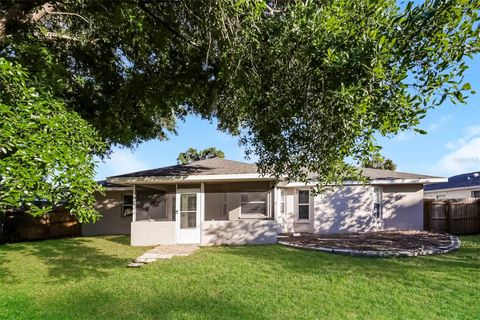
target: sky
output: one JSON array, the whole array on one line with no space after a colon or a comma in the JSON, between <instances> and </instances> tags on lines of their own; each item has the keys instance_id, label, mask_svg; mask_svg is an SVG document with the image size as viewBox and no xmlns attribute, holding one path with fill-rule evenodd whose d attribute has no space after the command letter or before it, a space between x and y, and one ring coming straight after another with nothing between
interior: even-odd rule
<instances>
[{"instance_id":1,"label":"sky","mask_svg":"<svg viewBox=\"0 0 480 320\"><path fill-rule=\"evenodd\" d=\"M480 55L473 60L468 62L470 69L466 71L465 81L469 82L477 93L469 97L465 105L455 105L448 101L444 102L442 106L430 111L418 127L429 132L425 135L415 134L410 131L402 132L392 138L378 137L378 142L383 148L381 152L384 157L391 159L397 164L397 171L425 174L447 177L458 174L480 170ZM177 155L191 147L198 150L210 147L215 147L224 151L226 159L249 162L254 162L255 158L245 159L244 150L238 145L238 139L217 130L216 123L191 116L187 118L185 122L179 121L177 125L178 135L171 135L167 141L152 140L141 144L136 149L115 148L109 159L98 162L96 180L102 180L109 176L176 164Z\"/></svg>"}]
</instances>

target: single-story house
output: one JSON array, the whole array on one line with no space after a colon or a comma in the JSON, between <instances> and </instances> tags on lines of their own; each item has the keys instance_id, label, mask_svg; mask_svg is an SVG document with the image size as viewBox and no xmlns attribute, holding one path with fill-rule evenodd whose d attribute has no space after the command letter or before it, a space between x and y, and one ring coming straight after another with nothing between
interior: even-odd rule
<instances>
[{"instance_id":1,"label":"single-story house","mask_svg":"<svg viewBox=\"0 0 480 320\"><path fill-rule=\"evenodd\" d=\"M255 164L245 163L216 158L132 173L107 178L104 182L106 193L97 197L96 208L103 216L97 223L82 225L82 235L121 234L131 234L131 245L179 244L192 243L205 245L227 244L274 243L279 233L323 233L356 232L397 229L423 229L423 184L446 181L444 178L374 169L362 168L362 174L369 178L369 185L351 182L316 196L311 191L315 184L315 178L310 183L282 182L276 183L274 178L260 175Z\"/></svg>"},{"instance_id":2,"label":"single-story house","mask_svg":"<svg viewBox=\"0 0 480 320\"><path fill-rule=\"evenodd\" d=\"M448 178L448 181L439 183L436 183L425 186L425 197L429 198L433 198L439 200L445 199L472 198L480 198L480 171L477 171L453 176Z\"/></svg>"}]
</instances>

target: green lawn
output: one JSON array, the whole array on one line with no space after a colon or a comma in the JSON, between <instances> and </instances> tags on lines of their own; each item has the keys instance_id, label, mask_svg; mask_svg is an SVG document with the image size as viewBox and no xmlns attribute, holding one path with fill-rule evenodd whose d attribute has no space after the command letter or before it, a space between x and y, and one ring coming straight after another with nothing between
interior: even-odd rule
<instances>
[{"instance_id":1,"label":"green lawn","mask_svg":"<svg viewBox=\"0 0 480 320\"><path fill-rule=\"evenodd\" d=\"M480 236L462 237L463 245L460 251L450 254L430 257L378 259L350 257L298 250L275 245L267 246L215 247L203 248L191 256L156 262L140 269L125 268L128 261L146 250L128 246L128 237L113 237L81 238L16 244L0 246L0 319L7 319L212 319L302 319L467 319L480 318Z\"/></svg>"}]
</instances>

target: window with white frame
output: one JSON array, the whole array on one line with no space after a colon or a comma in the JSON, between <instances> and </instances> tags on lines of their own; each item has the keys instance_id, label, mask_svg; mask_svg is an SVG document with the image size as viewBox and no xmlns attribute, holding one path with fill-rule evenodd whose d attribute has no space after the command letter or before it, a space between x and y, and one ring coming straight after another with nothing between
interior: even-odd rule
<instances>
[{"instance_id":1,"label":"window with white frame","mask_svg":"<svg viewBox=\"0 0 480 320\"><path fill-rule=\"evenodd\" d=\"M378 219L382 219L383 217L382 198L382 191L381 187L374 187L374 204L373 211L374 217Z\"/></svg>"},{"instance_id":2,"label":"window with white frame","mask_svg":"<svg viewBox=\"0 0 480 320\"><path fill-rule=\"evenodd\" d=\"M248 193L241 193L241 198L240 215L243 217L260 217L267 216L267 192L250 192Z\"/></svg>"},{"instance_id":3,"label":"window with white frame","mask_svg":"<svg viewBox=\"0 0 480 320\"><path fill-rule=\"evenodd\" d=\"M471 192L471 196L474 198L480 198L480 190L475 190Z\"/></svg>"},{"instance_id":4,"label":"window with white frame","mask_svg":"<svg viewBox=\"0 0 480 320\"><path fill-rule=\"evenodd\" d=\"M310 190L306 189L307 190L298 190L298 220L309 220L310 204Z\"/></svg>"},{"instance_id":5,"label":"window with white frame","mask_svg":"<svg viewBox=\"0 0 480 320\"><path fill-rule=\"evenodd\" d=\"M227 193L222 193L222 214L225 218L228 214L228 208Z\"/></svg>"},{"instance_id":6,"label":"window with white frame","mask_svg":"<svg viewBox=\"0 0 480 320\"><path fill-rule=\"evenodd\" d=\"M283 215L286 213L286 196L285 191L284 189L280 189L280 214Z\"/></svg>"},{"instance_id":7,"label":"window with white frame","mask_svg":"<svg viewBox=\"0 0 480 320\"><path fill-rule=\"evenodd\" d=\"M122 217L127 217L132 216L133 212L133 195L129 194L125 194L123 195L122 208Z\"/></svg>"}]
</instances>

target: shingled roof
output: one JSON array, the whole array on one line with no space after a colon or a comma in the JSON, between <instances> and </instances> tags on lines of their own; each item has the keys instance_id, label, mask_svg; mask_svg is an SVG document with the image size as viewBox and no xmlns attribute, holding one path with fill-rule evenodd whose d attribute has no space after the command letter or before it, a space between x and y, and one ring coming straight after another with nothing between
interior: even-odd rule
<instances>
[{"instance_id":1,"label":"shingled roof","mask_svg":"<svg viewBox=\"0 0 480 320\"><path fill-rule=\"evenodd\" d=\"M448 178L448 182L430 184L425 187L425 191L429 191L446 189L457 188L480 187L480 171L475 171L477 172L472 172L458 175L454 176Z\"/></svg>"},{"instance_id":2,"label":"shingled roof","mask_svg":"<svg viewBox=\"0 0 480 320\"><path fill-rule=\"evenodd\" d=\"M360 168L362 171L362 175L372 180L384 180L407 179L436 179L442 177L437 177L433 176L409 173L378 169L368 168Z\"/></svg>"},{"instance_id":3,"label":"shingled roof","mask_svg":"<svg viewBox=\"0 0 480 320\"><path fill-rule=\"evenodd\" d=\"M257 166L254 164L218 158L196 161L183 165L177 165L141 171L115 176L109 178L123 178L127 177L131 178L144 177L180 177L200 175L221 175L244 174L253 174L258 173ZM439 178L431 176L385 170L366 168L360 168L363 175L372 180L386 180L409 179L424 179Z\"/></svg>"},{"instance_id":4,"label":"shingled roof","mask_svg":"<svg viewBox=\"0 0 480 320\"><path fill-rule=\"evenodd\" d=\"M181 176L204 175L244 174L253 174L257 173L257 165L235 161L219 158L209 159L196 161L183 165L177 165L141 171L120 175L110 178L127 177L158 177L165 176L163 177Z\"/></svg>"}]
</instances>

